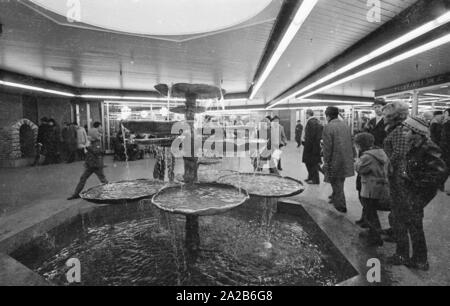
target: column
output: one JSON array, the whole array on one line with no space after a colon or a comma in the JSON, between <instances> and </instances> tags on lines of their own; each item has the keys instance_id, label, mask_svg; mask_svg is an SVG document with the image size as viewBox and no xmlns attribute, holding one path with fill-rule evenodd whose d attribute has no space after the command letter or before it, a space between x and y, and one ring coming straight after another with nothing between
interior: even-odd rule
<instances>
[{"instance_id":1,"label":"column","mask_svg":"<svg viewBox=\"0 0 450 306\"><path fill-rule=\"evenodd\" d=\"M413 116L417 116L418 115L419 101L419 93L416 89L413 93L412 106L412 111L411 115Z\"/></svg>"}]
</instances>

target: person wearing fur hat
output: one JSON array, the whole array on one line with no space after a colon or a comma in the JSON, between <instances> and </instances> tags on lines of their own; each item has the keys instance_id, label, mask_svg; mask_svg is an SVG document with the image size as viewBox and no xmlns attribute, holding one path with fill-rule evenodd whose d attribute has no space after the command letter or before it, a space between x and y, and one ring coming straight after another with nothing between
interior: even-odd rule
<instances>
[{"instance_id":1,"label":"person wearing fur hat","mask_svg":"<svg viewBox=\"0 0 450 306\"><path fill-rule=\"evenodd\" d=\"M397 250L400 256L407 258L407 267L428 271L429 267L427 256L427 249L423 225L424 209L433 199L436 195L439 187L446 178L447 171L445 163L441 158L441 150L430 138L429 125L424 119L417 117L412 117L404 121L403 125L407 130L407 137L410 149L407 153L406 158L405 172L401 174L405 181L407 200L408 205L403 208L404 210L397 218L396 222L397 226ZM412 248L412 257L409 259L409 253L410 247L408 233L411 238Z\"/></svg>"},{"instance_id":2,"label":"person wearing fur hat","mask_svg":"<svg viewBox=\"0 0 450 306\"><path fill-rule=\"evenodd\" d=\"M407 210L408 203L406 183L403 174L406 170L406 155L409 150L409 144L407 135L408 131L406 127L401 124L409 117L409 104L402 102L393 102L383 108L383 112L388 134L384 142L384 150L390 161L392 170L389 174L389 185L392 199L391 212L389 216L389 222L392 229L384 232L388 236L387 241L397 243L396 254L388 258L388 263L395 265L403 265L407 263L407 255L398 243L398 232L400 232L402 224L397 220L401 220L403 212Z\"/></svg>"},{"instance_id":3,"label":"person wearing fur hat","mask_svg":"<svg viewBox=\"0 0 450 306\"><path fill-rule=\"evenodd\" d=\"M374 146L375 138L371 133L360 133L355 138L355 144L358 149L360 157L355 164L355 168L361 178L361 186L360 197L364 210L363 218L369 229L366 235L368 246L383 246L383 241L380 234L381 230L381 226L378 215L380 201L390 197L388 175L390 164L389 160L383 149Z\"/></svg>"}]
</instances>

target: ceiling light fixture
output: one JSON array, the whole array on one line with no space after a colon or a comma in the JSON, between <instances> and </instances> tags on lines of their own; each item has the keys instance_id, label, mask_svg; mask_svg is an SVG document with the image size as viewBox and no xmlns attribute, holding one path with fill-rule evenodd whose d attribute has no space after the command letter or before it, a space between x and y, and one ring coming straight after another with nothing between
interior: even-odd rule
<instances>
[{"instance_id":1,"label":"ceiling light fixture","mask_svg":"<svg viewBox=\"0 0 450 306\"><path fill-rule=\"evenodd\" d=\"M27 90L43 92L47 93L52 94L69 97L75 97L75 95L71 93L64 92L55 90L51 90L39 87L31 86L23 84L11 82L3 81L0 80L0 85L2 85L10 87L19 88Z\"/></svg>"},{"instance_id":2,"label":"ceiling light fixture","mask_svg":"<svg viewBox=\"0 0 450 306\"><path fill-rule=\"evenodd\" d=\"M283 54L290 44L305 21L312 11L316 4L317 4L318 0L304 0L298 9L294 18L291 22L287 30L284 34L282 38L275 51L271 57L263 72L257 81L255 85L252 90L250 97L250 99L254 99L254 98L261 87Z\"/></svg>"},{"instance_id":3,"label":"ceiling light fixture","mask_svg":"<svg viewBox=\"0 0 450 306\"><path fill-rule=\"evenodd\" d=\"M269 109L283 102L301 94L317 86L357 67L398 47L439 27L450 22L450 12L447 12L434 20L425 24L410 32L373 51L349 64L326 76L316 81L305 87L286 97L271 106L267 107Z\"/></svg>"},{"instance_id":4,"label":"ceiling light fixture","mask_svg":"<svg viewBox=\"0 0 450 306\"><path fill-rule=\"evenodd\" d=\"M342 104L348 104L367 105L371 105L374 103L372 102L354 101L336 100L331 100L313 99L299 99L299 102L302 103L318 102L323 103Z\"/></svg>"},{"instance_id":5,"label":"ceiling light fixture","mask_svg":"<svg viewBox=\"0 0 450 306\"><path fill-rule=\"evenodd\" d=\"M450 98L450 95L437 94L427 93L423 95L427 96L436 97Z\"/></svg>"}]
</instances>

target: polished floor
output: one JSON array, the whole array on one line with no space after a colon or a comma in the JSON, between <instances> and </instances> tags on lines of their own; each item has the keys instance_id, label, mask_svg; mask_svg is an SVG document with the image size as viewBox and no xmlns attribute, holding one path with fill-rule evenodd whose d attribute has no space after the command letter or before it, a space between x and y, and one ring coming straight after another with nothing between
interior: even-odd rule
<instances>
[{"instance_id":1,"label":"polished floor","mask_svg":"<svg viewBox=\"0 0 450 306\"><path fill-rule=\"evenodd\" d=\"M82 161L71 164L61 164L31 168L5 169L0 169L0 240L44 219L53 214L86 205L83 200L69 201L65 200L72 192L83 170ZM429 257L431 268L430 272L421 272L411 271L403 267L387 268L392 284L403 285L450 285L450 263L447 256L450 252L450 231L447 226L450 219L450 198L444 193L439 193L426 210L424 223L429 249ZM360 217L361 209L355 188L355 177L346 181L345 189L347 198L348 213L344 215L336 212L332 207L327 204L327 199L331 191L330 185L323 183L319 186L307 186L304 193L291 199L301 203L306 207L313 207L316 220L344 254L351 254L362 245L358 238L359 228L353 224ZM147 159L135 162L130 162L127 167L126 162L113 162L111 157L107 157L105 173L110 181L151 177L155 160ZM291 142L284 152L282 159L283 175L294 177L303 181L307 175L305 166L301 162L301 151ZM381 248L369 251L383 262L384 258L392 253L394 248L392 244L386 244ZM249 171L251 167L248 159L242 159L233 163L232 167L236 170ZM98 179L93 175L89 180L86 187L93 186L99 184ZM381 218L383 223L387 224L387 216L382 213ZM181 171L181 163L177 162L176 171ZM447 190L450 190L450 184L447 184Z\"/></svg>"}]
</instances>

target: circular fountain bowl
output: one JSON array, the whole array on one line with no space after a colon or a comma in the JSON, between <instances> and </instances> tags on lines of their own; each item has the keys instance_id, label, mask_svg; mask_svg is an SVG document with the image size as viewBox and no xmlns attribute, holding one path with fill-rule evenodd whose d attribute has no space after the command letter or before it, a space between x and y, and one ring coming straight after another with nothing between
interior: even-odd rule
<instances>
[{"instance_id":1,"label":"circular fountain bowl","mask_svg":"<svg viewBox=\"0 0 450 306\"><path fill-rule=\"evenodd\" d=\"M245 189L250 195L271 198L291 197L302 193L304 189L302 182L289 177L283 177L275 175L258 173L236 173L234 174L226 175L218 179L218 183L228 184Z\"/></svg>"},{"instance_id":2,"label":"circular fountain bowl","mask_svg":"<svg viewBox=\"0 0 450 306\"><path fill-rule=\"evenodd\" d=\"M122 181L96 186L91 188L81 193L80 197L85 200L96 203L109 204L122 203L120 202L137 200L151 197L166 185L163 181L142 179L136 180Z\"/></svg>"},{"instance_id":3,"label":"circular fountain bowl","mask_svg":"<svg viewBox=\"0 0 450 306\"><path fill-rule=\"evenodd\" d=\"M196 184L169 186L162 189L152 197L152 202L155 206L164 211L176 214L195 216L205 216L221 214L239 206L249 199L248 193L243 189L239 189L231 185L214 183L196 183Z\"/></svg>"}]
</instances>

